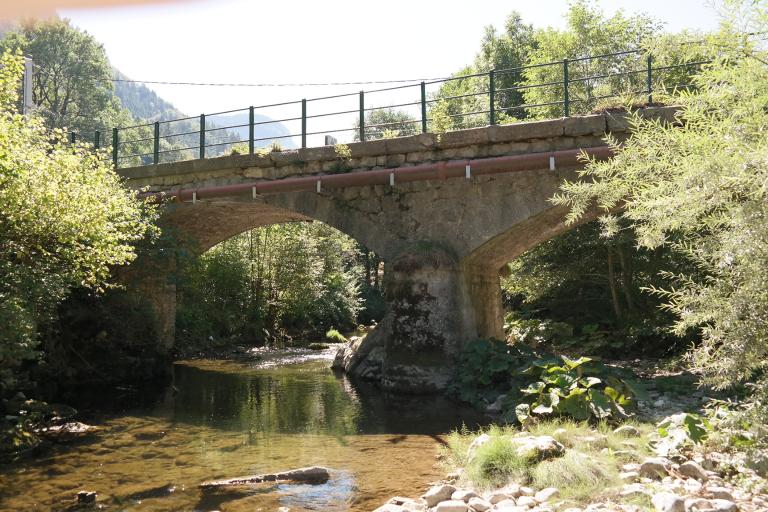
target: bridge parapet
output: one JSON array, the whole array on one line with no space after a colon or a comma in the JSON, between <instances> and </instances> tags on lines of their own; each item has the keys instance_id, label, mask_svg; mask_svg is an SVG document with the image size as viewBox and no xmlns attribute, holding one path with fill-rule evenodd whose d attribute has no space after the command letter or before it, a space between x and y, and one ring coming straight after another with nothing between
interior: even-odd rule
<instances>
[{"instance_id":1,"label":"bridge parapet","mask_svg":"<svg viewBox=\"0 0 768 512\"><path fill-rule=\"evenodd\" d=\"M390 139L351 143L344 148L330 146L248 155L235 154L228 156L122 169L118 171L134 189L148 187L151 192L237 184L248 181L275 180L305 176L342 174L352 169L365 170L400 168L431 162L552 152L562 150L602 146L605 133L610 133L620 139L628 134L629 125L627 113L602 113L585 116L490 126L438 134L430 133ZM676 109L668 107L652 107L642 110L644 116L672 120Z\"/></svg>"}]
</instances>

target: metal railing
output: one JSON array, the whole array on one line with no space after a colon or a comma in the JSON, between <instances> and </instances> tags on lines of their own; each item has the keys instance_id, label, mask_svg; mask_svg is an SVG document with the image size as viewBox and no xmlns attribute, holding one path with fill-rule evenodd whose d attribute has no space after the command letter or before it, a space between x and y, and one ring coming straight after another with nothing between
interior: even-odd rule
<instances>
[{"instance_id":1,"label":"metal railing","mask_svg":"<svg viewBox=\"0 0 768 512\"><path fill-rule=\"evenodd\" d=\"M267 143L296 144L303 148L325 145L325 141L309 146L323 136L341 137L341 142L374 140L387 137L509 123L532 118L569 116L591 112L601 102L614 98L638 97L649 104L653 104L654 94L692 88L691 78L709 60L698 60L656 66L652 56L639 49L536 64L363 91L281 102L195 116L113 128L108 142L100 130L87 135L71 133L71 141L91 141L96 148L111 148L112 159L116 168L212 157L234 152L252 154ZM263 133L263 128L271 127L292 127L287 132ZM375 113L383 111L385 122L375 122ZM394 112L401 117L394 121L385 119ZM528 79L541 76L542 82L531 83ZM277 112L275 118L256 115ZM449 92L456 84L458 89L456 95ZM529 96L536 101L527 103Z\"/></svg>"}]
</instances>

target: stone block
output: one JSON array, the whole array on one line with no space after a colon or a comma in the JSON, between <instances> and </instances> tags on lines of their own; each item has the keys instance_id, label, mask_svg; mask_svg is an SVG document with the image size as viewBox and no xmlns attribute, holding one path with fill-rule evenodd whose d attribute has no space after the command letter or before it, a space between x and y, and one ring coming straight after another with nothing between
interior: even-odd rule
<instances>
[{"instance_id":1,"label":"stone block","mask_svg":"<svg viewBox=\"0 0 768 512\"><path fill-rule=\"evenodd\" d=\"M306 148L302 148L298 150L298 158L303 161L332 160L338 158L334 146L322 146L324 147Z\"/></svg>"},{"instance_id":2,"label":"stone block","mask_svg":"<svg viewBox=\"0 0 768 512\"><path fill-rule=\"evenodd\" d=\"M280 152L274 152L270 153L270 159L274 165L280 167L300 162L301 160L300 156L298 151L284 151Z\"/></svg>"},{"instance_id":3,"label":"stone block","mask_svg":"<svg viewBox=\"0 0 768 512\"><path fill-rule=\"evenodd\" d=\"M404 154L390 154L392 155L387 155L386 160L386 167L395 167L400 166L405 163L406 158Z\"/></svg>"},{"instance_id":4,"label":"stone block","mask_svg":"<svg viewBox=\"0 0 768 512\"><path fill-rule=\"evenodd\" d=\"M564 121L564 135L569 136L575 136L591 134L603 134L606 130L606 117L602 114L595 114L593 115L565 118Z\"/></svg>"},{"instance_id":5,"label":"stone block","mask_svg":"<svg viewBox=\"0 0 768 512\"><path fill-rule=\"evenodd\" d=\"M347 145L350 150L352 157L377 156L386 154L387 145L385 140L375 140L377 141L356 142L348 144Z\"/></svg>"},{"instance_id":6,"label":"stone block","mask_svg":"<svg viewBox=\"0 0 768 512\"><path fill-rule=\"evenodd\" d=\"M489 141L489 132L488 127L483 127L479 128L474 128L449 132L442 134L438 146L440 148L455 148L470 145L487 144Z\"/></svg>"},{"instance_id":7,"label":"stone block","mask_svg":"<svg viewBox=\"0 0 768 512\"><path fill-rule=\"evenodd\" d=\"M386 146L386 154L407 153L434 149L436 146L436 135L427 133L411 136L383 140Z\"/></svg>"},{"instance_id":8,"label":"stone block","mask_svg":"<svg viewBox=\"0 0 768 512\"><path fill-rule=\"evenodd\" d=\"M562 119L526 122L505 125L502 125L486 128L490 142L510 142L555 137L559 137L563 135L564 131L564 124Z\"/></svg>"}]
</instances>

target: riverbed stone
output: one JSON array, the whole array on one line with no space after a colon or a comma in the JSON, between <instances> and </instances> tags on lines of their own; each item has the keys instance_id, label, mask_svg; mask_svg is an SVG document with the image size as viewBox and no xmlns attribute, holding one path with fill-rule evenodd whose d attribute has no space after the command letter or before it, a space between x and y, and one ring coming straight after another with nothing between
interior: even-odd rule
<instances>
[{"instance_id":1,"label":"riverbed stone","mask_svg":"<svg viewBox=\"0 0 768 512\"><path fill-rule=\"evenodd\" d=\"M512 499L515 497L513 496L501 491L497 491L489 494L488 500L491 504L495 505L505 500Z\"/></svg>"},{"instance_id":2,"label":"riverbed stone","mask_svg":"<svg viewBox=\"0 0 768 512\"><path fill-rule=\"evenodd\" d=\"M469 509L468 505L462 500L446 500L448 501L443 501L437 504L433 512L467 512Z\"/></svg>"},{"instance_id":3,"label":"riverbed stone","mask_svg":"<svg viewBox=\"0 0 768 512\"><path fill-rule=\"evenodd\" d=\"M456 500L460 501L467 502L472 498L479 495L473 491L469 490L459 489L454 492L451 497L451 500Z\"/></svg>"},{"instance_id":4,"label":"riverbed stone","mask_svg":"<svg viewBox=\"0 0 768 512\"><path fill-rule=\"evenodd\" d=\"M565 452L565 447L551 436L529 436L531 437L516 438L515 443L519 445L516 451L518 456L524 457L531 460L543 461L562 456Z\"/></svg>"},{"instance_id":5,"label":"riverbed stone","mask_svg":"<svg viewBox=\"0 0 768 512\"><path fill-rule=\"evenodd\" d=\"M715 498L710 501L713 510L717 512L739 512L739 507L733 500L721 499Z\"/></svg>"},{"instance_id":6,"label":"riverbed stone","mask_svg":"<svg viewBox=\"0 0 768 512\"><path fill-rule=\"evenodd\" d=\"M661 479L669 474L669 468L671 465L670 461L664 458L658 457L651 457L645 459L641 464L639 470L640 475L646 477L656 479Z\"/></svg>"},{"instance_id":7,"label":"riverbed stone","mask_svg":"<svg viewBox=\"0 0 768 512\"><path fill-rule=\"evenodd\" d=\"M516 501L516 502L518 506L523 506L532 507L536 505L537 503L534 497L530 496L520 496Z\"/></svg>"},{"instance_id":8,"label":"riverbed stone","mask_svg":"<svg viewBox=\"0 0 768 512\"><path fill-rule=\"evenodd\" d=\"M513 510L520 505L518 504L516 500L509 498L502 500L494 505L493 509L494 511L505 510ZM525 508L527 509L527 505Z\"/></svg>"},{"instance_id":9,"label":"riverbed stone","mask_svg":"<svg viewBox=\"0 0 768 512\"><path fill-rule=\"evenodd\" d=\"M475 438L470 444L467 450L467 461L472 461L478 449L486 443L492 438L487 434L483 433Z\"/></svg>"},{"instance_id":10,"label":"riverbed stone","mask_svg":"<svg viewBox=\"0 0 768 512\"><path fill-rule=\"evenodd\" d=\"M443 501L448 501L456 490L455 486L447 484L440 484L430 488L421 498L425 500L428 507L433 507Z\"/></svg>"},{"instance_id":11,"label":"riverbed stone","mask_svg":"<svg viewBox=\"0 0 768 512\"><path fill-rule=\"evenodd\" d=\"M488 501L478 496L476 496L469 499L468 504L473 511L478 512L485 512L491 508L492 504Z\"/></svg>"},{"instance_id":12,"label":"riverbed stone","mask_svg":"<svg viewBox=\"0 0 768 512\"><path fill-rule=\"evenodd\" d=\"M694 461L688 461L682 464L681 464L678 470L680 474L701 481L705 481L709 478L707 474L701 465Z\"/></svg>"},{"instance_id":13,"label":"riverbed stone","mask_svg":"<svg viewBox=\"0 0 768 512\"><path fill-rule=\"evenodd\" d=\"M668 492L662 492L655 494L652 498L652 504L657 512L685 512L685 500L676 494Z\"/></svg>"},{"instance_id":14,"label":"riverbed stone","mask_svg":"<svg viewBox=\"0 0 768 512\"><path fill-rule=\"evenodd\" d=\"M735 501L734 495L730 489L724 487L716 486L712 486L705 489L714 497L712 498L731 501Z\"/></svg>"},{"instance_id":15,"label":"riverbed stone","mask_svg":"<svg viewBox=\"0 0 768 512\"><path fill-rule=\"evenodd\" d=\"M401 506L390 503L387 503L374 510L374 512L407 512L407 509Z\"/></svg>"},{"instance_id":16,"label":"riverbed stone","mask_svg":"<svg viewBox=\"0 0 768 512\"><path fill-rule=\"evenodd\" d=\"M554 497L559 496L559 489L554 487L550 487L541 490L535 494L534 498L537 503L543 503L548 501Z\"/></svg>"},{"instance_id":17,"label":"riverbed stone","mask_svg":"<svg viewBox=\"0 0 768 512\"><path fill-rule=\"evenodd\" d=\"M632 425L622 425L614 430L614 433L617 434L622 435L626 437L640 437L641 433L639 429Z\"/></svg>"}]
</instances>

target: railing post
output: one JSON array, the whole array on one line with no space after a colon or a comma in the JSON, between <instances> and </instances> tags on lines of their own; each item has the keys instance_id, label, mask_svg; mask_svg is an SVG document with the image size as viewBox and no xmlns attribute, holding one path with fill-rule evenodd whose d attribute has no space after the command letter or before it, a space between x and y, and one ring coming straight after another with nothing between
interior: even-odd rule
<instances>
[{"instance_id":1,"label":"railing post","mask_svg":"<svg viewBox=\"0 0 768 512\"><path fill-rule=\"evenodd\" d=\"M496 125L495 104L495 70L491 70L489 73L489 125Z\"/></svg>"},{"instance_id":2,"label":"railing post","mask_svg":"<svg viewBox=\"0 0 768 512\"><path fill-rule=\"evenodd\" d=\"M112 137L112 150L113 164L115 168L118 168L119 139L118 128L113 128Z\"/></svg>"},{"instance_id":3,"label":"railing post","mask_svg":"<svg viewBox=\"0 0 768 512\"><path fill-rule=\"evenodd\" d=\"M94 145L95 149L99 149L100 148L101 140L101 134L99 130L96 130L94 136Z\"/></svg>"},{"instance_id":4,"label":"railing post","mask_svg":"<svg viewBox=\"0 0 768 512\"><path fill-rule=\"evenodd\" d=\"M427 133L428 128L427 123L427 116L426 93L426 89L425 82L422 81L420 85L421 95L421 117L422 133Z\"/></svg>"},{"instance_id":5,"label":"railing post","mask_svg":"<svg viewBox=\"0 0 768 512\"><path fill-rule=\"evenodd\" d=\"M160 124L158 120L154 124L154 133L153 156L153 162L156 166L159 162L159 157L160 135Z\"/></svg>"},{"instance_id":6,"label":"railing post","mask_svg":"<svg viewBox=\"0 0 768 512\"><path fill-rule=\"evenodd\" d=\"M76 142L76 133L74 132L70 132L70 143L73 144Z\"/></svg>"},{"instance_id":7,"label":"railing post","mask_svg":"<svg viewBox=\"0 0 768 512\"><path fill-rule=\"evenodd\" d=\"M301 147L306 149L307 119L307 100L302 98L301 107Z\"/></svg>"},{"instance_id":8,"label":"railing post","mask_svg":"<svg viewBox=\"0 0 768 512\"><path fill-rule=\"evenodd\" d=\"M255 148L255 141L254 143L255 135L255 125L254 127L255 118L254 107L250 105L249 110L249 154L254 154Z\"/></svg>"},{"instance_id":9,"label":"railing post","mask_svg":"<svg viewBox=\"0 0 768 512\"><path fill-rule=\"evenodd\" d=\"M564 112L564 117L569 117L570 115L569 87L569 77L568 60L566 57L563 61L563 78L564 94L563 98Z\"/></svg>"},{"instance_id":10,"label":"railing post","mask_svg":"<svg viewBox=\"0 0 768 512\"><path fill-rule=\"evenodd\" d=\"M648 103L651 104L653 103L652 86L652 55L648 53L647 60L647 83Z\"/></svg>"},{"instance_id":11,"label":"railing post","mask_svg":"<svg viewBox=\"0 0 768 512\"><path fill-rule=\"evenodd\" d=\"M206 133L205 124L205 114L201 114L199 124L200 131L199 136L199 158L204 160L205 156L205 131Z\"/></svg>"},{"instance_id":12,"label":"railing post","mask_svg":"<svg viewBox=\"0 0 768 512\"><path fill-rule=\"evenodd\" d=\"M365 142L365 112L364 91L360 91L359 96L359 138L361 142Z\"/></svg>"}]
</instances>

